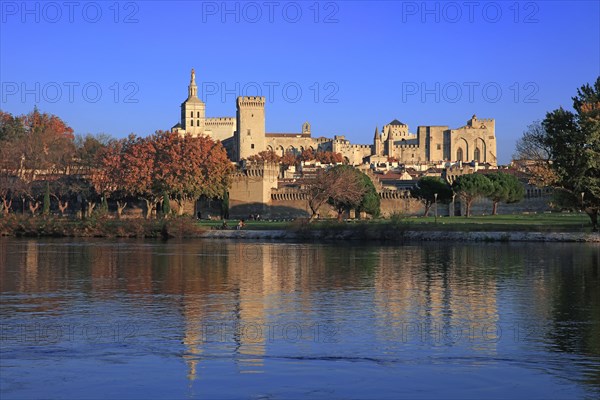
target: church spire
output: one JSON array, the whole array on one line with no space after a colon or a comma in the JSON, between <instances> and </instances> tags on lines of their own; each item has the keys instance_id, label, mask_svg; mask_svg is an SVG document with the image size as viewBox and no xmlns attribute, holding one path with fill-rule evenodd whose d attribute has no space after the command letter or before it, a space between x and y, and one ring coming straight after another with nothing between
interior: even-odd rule
<instances>
[{"instance_id":1,"label":"church spire","mask_svg":"<svg viewBox=\"0 0 600 400\"><path fill-rule=\"evenodd\" d=\"M378 130L378 128L377 125L375 129L374 140L380 140L380 136Z\"/></svg>"},{"instance_id":2,"label":"church spire","mask_svg":"<svg viewBox=\"0 0 600 400\"><path fill-rule=\"evenodd\" d=\"M188 87L188 98L197 98L197 88L195 80L195 71L192 67L191 74L190 84Z\"/></svg>"}]
</instances>

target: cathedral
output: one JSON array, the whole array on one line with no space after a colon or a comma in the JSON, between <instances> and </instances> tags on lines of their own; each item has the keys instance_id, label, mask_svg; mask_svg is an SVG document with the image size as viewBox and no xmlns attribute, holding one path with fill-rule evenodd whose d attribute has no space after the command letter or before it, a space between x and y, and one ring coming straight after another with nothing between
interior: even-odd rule
<instances>
[{"instance_id":1,"label":"cathedral","mask_svg":"<svg viewBox=\"0 0 600 400\"><path fill-rule=\"evenodd\" d=\"M372 144L353 144L343 136L336 135L332 138L312 136L310 123L306 122L302 125L300 132L267 133L265 129L265 96L237 97L235 117L205 117L206 105L198 96L195 73L192 68L187 98L181 105L181 121L171 129L182 134L206 135L222 142L231 160L238 162L262 151L272 151L281 156L287 152L299 153L306 149L317 151L330 151L341 153L348 163L354 165L392 161L396 161L407 166L416 165L465 162L475 162L497 166L495 127L495 119L478 119L475 114L461 128L451 129L447 126L418 126L416 133L410 133L407 125L395 119L382 127L381 131L376 127Z\"/></svg>"}]
</instances>

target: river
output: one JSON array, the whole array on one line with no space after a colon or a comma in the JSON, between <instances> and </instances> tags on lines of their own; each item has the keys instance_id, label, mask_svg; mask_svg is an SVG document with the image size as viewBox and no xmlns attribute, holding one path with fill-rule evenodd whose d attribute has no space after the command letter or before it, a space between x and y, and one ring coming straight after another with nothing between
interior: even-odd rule
<instances>
[{"instance_id":1,"label":"river","mask_svg":"<svg viewBox=\"0 0 600 400\"><path fill-rule=\"evenodd\" d=\"M325 398L598 398L600 394L600 245L578 243L422 243L395 245L348 243L311 244L216 240L146 241L140 240L0 239L0 395L1 399L48 398Z\"/></svg>"}]
</instances>

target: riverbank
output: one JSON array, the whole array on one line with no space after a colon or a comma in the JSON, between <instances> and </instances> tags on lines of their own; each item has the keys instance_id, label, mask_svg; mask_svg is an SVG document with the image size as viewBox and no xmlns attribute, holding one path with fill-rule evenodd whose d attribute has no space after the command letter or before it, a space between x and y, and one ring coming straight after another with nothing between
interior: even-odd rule
<instances>
[{"instance_id":1,"label":"riverbank","mask_svg":"<svg viewBox=\"0 0 600 400\"><path fill-rule=\"evenodd\" d=\"M396 242L411 241L443 241L466 242L577 242L600 243L600 234L596 233L570 232L492 231L445 231L401 230L394 231L388 230L364 230L346 229L334 231L330 230L315 230L306 231L276 230L214 230L203 233L201 237L212 239L247 240L278 240L301 241L311 240L320 241L392 241Z\"/></svg>"},{"instance_id":2,"label":"riverbank","mask_svg":"<svg viewBox=\"0 0 600 400\"><path fill-rule=\"evenodd\" d=\"M390 220L342 221L316 221L310 224L306 220L286 221L247 221L243 230L227 229L218 229L222 221L198 221L188 217L179 217L147 220L141 219L118 220L104 216L95 216L82 221L54 216L38 216L8 215L0 218L0 236L27 237L57 237L152 238L164 239L177 238L198 238L246 240L327 241L377 241L398 242L409 241L506 242L510 241L525 242L600 242L600 234L591 232L581 215L556 214L546 215L483 216L470 218L398 218ZM236 221L230 221L229 227L235 226Z\"/></svg>"}]
</instances>

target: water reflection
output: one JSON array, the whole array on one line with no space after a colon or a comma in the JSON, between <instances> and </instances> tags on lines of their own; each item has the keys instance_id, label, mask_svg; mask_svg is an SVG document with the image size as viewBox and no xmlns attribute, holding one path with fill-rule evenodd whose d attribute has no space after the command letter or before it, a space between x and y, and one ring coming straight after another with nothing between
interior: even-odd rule
<instances>
[{"instance_id":1,"label":"water reflection","mask_svg":"<svg viewBox=\"0 0 600 400\"><path fill-rule=\"evenodd\" d=\"M297 372L298 364L334 359L376 362L371 372L376 374L380 365L414 365L497 366L535 370L575 385L573 391L582 383L585 393L600 393L600 253L598 245L570 244L424 244L400 246L333 245L207 241L184 242L23 240L0 239L0 282L4 356L18 359L20 348L32 340L44 341L43 332L32 336L30 326L51 320L54 325L84 324L91 321L108 325L113 344L129 335L136 340L126 350L156 354L166 360L175 355L185 366L180 373L193 387L205 385L217 373L232 379L240 374L274 374L273 366ZM30 330L23 336L23 326Z\"/></svg>"}]
</instances>

